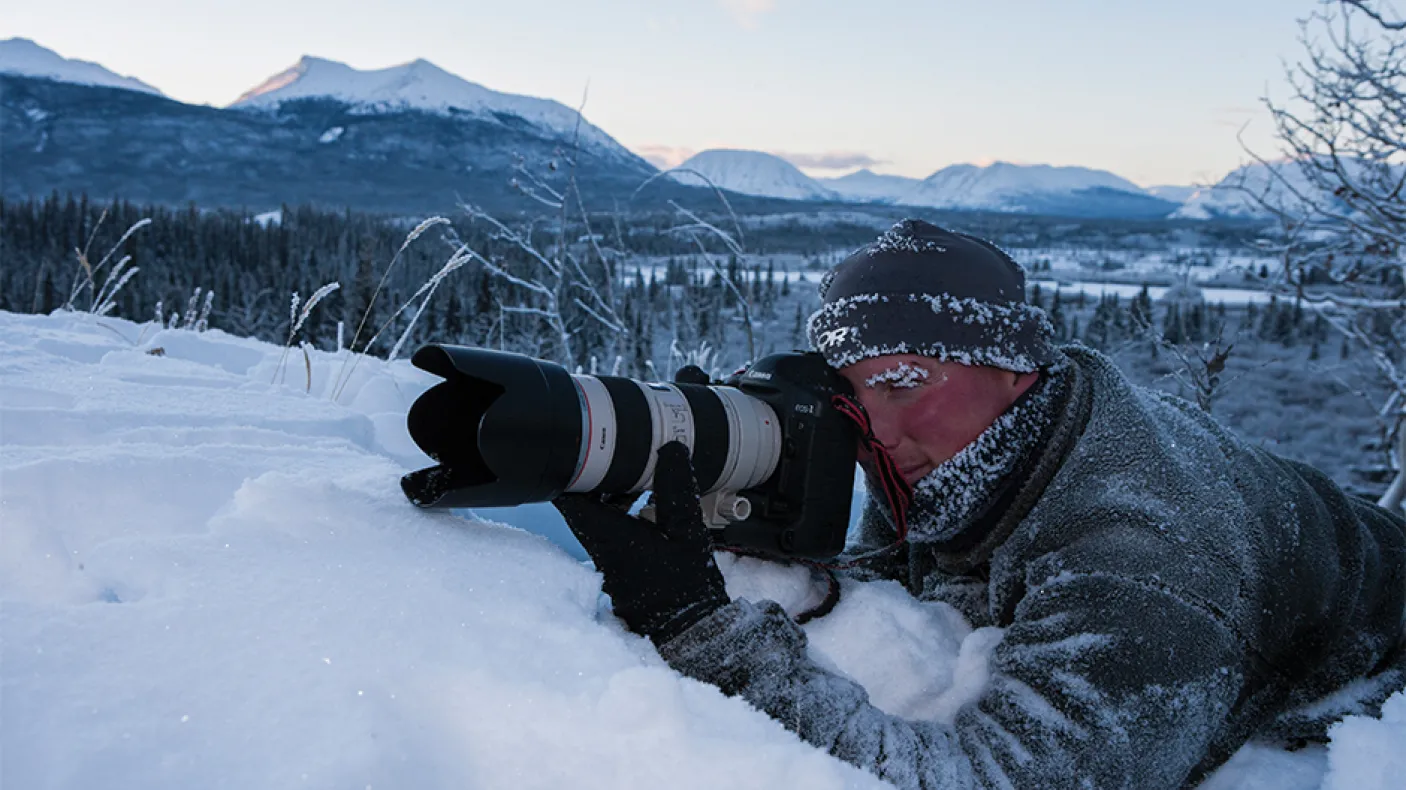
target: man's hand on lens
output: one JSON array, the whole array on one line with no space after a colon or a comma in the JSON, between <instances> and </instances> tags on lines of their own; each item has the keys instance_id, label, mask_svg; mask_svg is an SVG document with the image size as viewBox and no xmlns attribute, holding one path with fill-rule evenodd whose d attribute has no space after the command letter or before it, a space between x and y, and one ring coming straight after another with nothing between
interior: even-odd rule
<instances>
[{"instance_id":1,"label":"man's hand on lens","mask_svg":"<svg viewBox=\"0 0 1406 790\"><path fill-rule=\"evenodd\" d=\"M565 494L552 501L604 577L603 590L612 597L615 614L634 632L647 637L660 646L729 602L722 577L714 561L708 532L703 522L696 483L685 445L672 441L659 449L654 478L655 524L635 517L591 494Z\"/></svg>"}]
</instances>

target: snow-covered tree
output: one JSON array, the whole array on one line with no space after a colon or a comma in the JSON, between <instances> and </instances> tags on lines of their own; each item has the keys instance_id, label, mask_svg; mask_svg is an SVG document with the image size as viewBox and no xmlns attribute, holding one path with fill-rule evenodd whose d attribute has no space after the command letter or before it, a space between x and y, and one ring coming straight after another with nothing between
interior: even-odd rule
<instances>
[{"instance_id":1,"label":"snow-covered tree","mask_svg":"<svg viewBox=\"0 0 1406 790\"><path fill-rule=\"evenodd\" d=\"M1381 412L1395 467L1402 470L1381 502L1398 508L1406 491L1406 346L1406 304L1402 287L1406 258L1406 57L1406 19L1375 0L1338 0L1326 3L1301 23L1302 60L1288 68L1289 98L1265 98L1282 150L1274 161L1252 151L1266 178L1242 187L1278 220L1262 242L1283 263L1276 282L1297 300L1314 305L1340 330L1365 349L1392 392Z\"/></svg>"}]
</instances>

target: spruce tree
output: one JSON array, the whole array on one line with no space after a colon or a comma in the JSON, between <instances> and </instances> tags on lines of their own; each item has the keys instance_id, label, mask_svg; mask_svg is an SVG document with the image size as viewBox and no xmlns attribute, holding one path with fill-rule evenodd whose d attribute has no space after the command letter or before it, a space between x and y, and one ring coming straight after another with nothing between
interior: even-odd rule
<instances>
[{"instance_id":1,"label":"spruce tree","mask_svg":"<svg viewBox=\"0 0 1406 790\"><path fill-rule=\"evenodd\" d=\"M1148 284L1144 283L1139 292L1131 301L1129 309L1129 314L1133 327L1139 331L1152 325L1153 307Z\"/></svg>"}]
</instances>

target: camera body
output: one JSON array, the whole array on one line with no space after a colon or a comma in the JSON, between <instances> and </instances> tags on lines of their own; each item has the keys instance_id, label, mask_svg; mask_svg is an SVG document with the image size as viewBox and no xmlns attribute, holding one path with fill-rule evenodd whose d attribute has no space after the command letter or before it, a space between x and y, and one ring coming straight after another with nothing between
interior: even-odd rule
<instances>
[{"instance_id":1,"label":"camera body","mask_svg":"<svg viewBox=\"0 0 1406 790\"><path fill-rule=\"evenodd\" d=\"M764 483L739 493L752 503L750 518L713 526L716 543L771 554L818 559L833 558L844 549L850 514L858 436L856 426L830 404L835 394L851 394L852 388L816 353L793 352L767 356L723 382L771 406L781 423L781 453L776 471Z\"/></svg>"},{"instance_id":2,"label":"camera body","mask_svg":"<svg viewBox=\"0 0 1406 790\"><path fill-rule=\"evenodd\" d=\"M419 396L406 420L412 438L438 465L404 475L401 489L420 507L488 507L550 500L564 493L628 494L651 489L656 450L668 441L680 441L690 448L705 518L715 544L766 555L824 559L842 552L847 532L857 450L857 427L831 404L832 396L851 393L850 385L815 353L796 352L768 355L719 384L642 382L620 377L573 375L553 363L517 354L461 346L431 345L418 349L411 363L445 379Z\"/></svg>"}]
</instances>

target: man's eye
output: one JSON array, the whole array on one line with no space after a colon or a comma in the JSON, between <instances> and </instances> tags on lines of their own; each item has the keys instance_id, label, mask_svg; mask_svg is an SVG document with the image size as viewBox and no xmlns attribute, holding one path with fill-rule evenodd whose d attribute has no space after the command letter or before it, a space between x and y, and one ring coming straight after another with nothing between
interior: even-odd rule
<instances>
[{"instance_id":1,"label":"man's eye","mask_svg":"<svg viewBox=\"0 0 1406 790\"><path fill-rule=\"evenodd\" d=\"M915 381L911 382L884 382L881 386L881 391L884 396L890 398L900 398L916 394L925 383L921 381Z\"/></svg>"}]
</instances>

